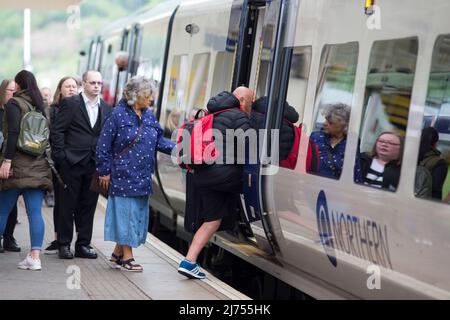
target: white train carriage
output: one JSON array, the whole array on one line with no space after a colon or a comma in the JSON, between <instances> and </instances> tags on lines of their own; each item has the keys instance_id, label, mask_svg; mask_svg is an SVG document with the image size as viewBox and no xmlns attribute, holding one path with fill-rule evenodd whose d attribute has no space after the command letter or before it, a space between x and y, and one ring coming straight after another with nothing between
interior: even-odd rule
<instances>
[{"instance_id":1,"label":"white train carriage","mask_svg":"<svg viewBox=\"0 0 450 320\"><path fill-rule=\"evenodd\" d=\"M341 102L352 106L342 174L336 180L305 172L307 142L300 143L299 158L296 169L292 170L269 164L247 166L245 170L245 192L242 196L241 226L245 232L238 236L219 232L212 241L309 295L319 298L450 298L450 276L447 270L450 265L450 211L447 203L415 197L414 188L421 130L426 126L434 126L440 133L439 148L448 159L450 150L449 127L450 23L447 17L450 5L447 0L381 0L377 1L331 0L254 1L250 0L200 0L168 2L144 13L134 15L107 28L91 46L88 67L99 69L110 82L109 92L120 95L121 85L133 74L144 74L158 81L160 88L156 108L157 116L168 138L195 108L204 108L209 97L223 90L231 90L239 85L246 85L255 90L255 99L266 95L270 103L265 123L268 129L279 129L285 99L298 111L305 135L320 129L324 120L320 113L325 104ZM377 135L384 131L395 131L406 138L399 185L395 191L376 189L355 182L354 169L357 149L369 151ZM184 173L166 156L159 153L157 173L155 177L156 191L150 204L161 213L167 226L182 233L185 197ZM114 71L114 53L120 50L126 50L131 57L126 71ZM240 248L256 247L264 254L250 255Z\"/></svg>"}]
</instances>

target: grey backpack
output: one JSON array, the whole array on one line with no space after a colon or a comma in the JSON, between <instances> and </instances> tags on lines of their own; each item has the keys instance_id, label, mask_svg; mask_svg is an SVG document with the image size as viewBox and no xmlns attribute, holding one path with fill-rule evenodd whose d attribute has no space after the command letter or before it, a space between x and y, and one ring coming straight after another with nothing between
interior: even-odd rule
<instances>
[{"instance_id":1,"label":"grey backpack","mask_svg":"<svg viewBox=\"0 0 450 320\"><path fill-rule=\"evenodd\" d=\"M20 99L23 104L21 107L25 104L28 108L29 111L24 114L21 120L19 136L17 143L17 148L24 153L34 156L40 156L44 154L48 145L50 132L47 118L43 114L39 112L29 103L25 99Z\"/></svg>"}]
</instances>

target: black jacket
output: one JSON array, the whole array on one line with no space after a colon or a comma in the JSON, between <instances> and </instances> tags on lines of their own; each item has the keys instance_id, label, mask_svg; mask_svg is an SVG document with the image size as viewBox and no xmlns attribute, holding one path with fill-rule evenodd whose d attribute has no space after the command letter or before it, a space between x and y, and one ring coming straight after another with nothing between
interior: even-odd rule
<instances>
[{"instance_id":1,"label":"black jacket","mask_svg":"<svg viewBox=\"0 0 450 320\"><path fill-rule=\"evenodd\" d=\"M293 124L297 122L299 118L298 112L291 106L287 103L285 103L284 110L284 118L280 132L279 141L279 160L285 160L288 156L291 150L294 143L295 138L295 134L293 126L289 122ZM252 106L251 121L251 127L257 130L264 129L265 114L267 109L267 98L263 97L254 102Z\"/></svg>"},{"instance_id":2,"label":"black jacket","mask_svg":"<svg viewBox=\"0 0 450 320\"><path fill-rule=\"evenodd\" d=\"M49 119L51 126L54 123L60 108L60 104L54 103L50 106L49 111Z\"/></svg>"},{"instance_id":3,"label":"black jacket","mask_svg":"<svg viewBox=\"0 0 450 320\"><path fill-rule=\"evenodd\" d=\"M95 153L97 142L100 132L105 120L111 114L111 108L102 99L100 100L99 119L96 126L93 129L90 124L89 118L82 95L81 94L62 100L58 115L51 125L52 156L55 162L61 164L66 160L71 166L80 162L95 158Z\"/></svg>"},{"instance_id":4,"label":"black jacket","mask_svg":"<svg viewBox=\"0 0 450 320\"><path fill-rule=\"evenodd\" d=\"M383 174L383 179L382 188L392 191L396 190L398 186L400 176L401 166L399 165L397 159L386 164ZM367 153L362 153L360 159L362 179L364 180L369 170L371 165L372 159Z\"/></svg>"},{"instance_id":5,"label":"black jacket","mask_svg":"<svg viewBox=\"0 0 450 320\"><path fill-rule=\"evenodd\" d=\"M4 109L0 108L0 132L2 132L3 128L3 121Z\"/></svg>"},{"instance_id":6,"label":"black jacket","mask_svg":"<svg viewBox=\"0 0 450 320\"><path fill-rule=\"evenodd\" d=\"M233 109L214 115L213 128L221 131L223 139L223 149L222 156L223 164L214 164L195 169L194 174L194 178L196 186L201 187L211 187L217 190L228 192L240 192L242 185L242 164L238 164L237 153L237 148L244 147L241 145L236 145L235 141L243 141L239 138L234 141L226 141L226 129L232 129L236 130L241 128L243 133L250 128L250 120L247 114L239 109L240 105L239 100L232 94L228 92L223 92L209 100L207 108L210 113L217 112L226 109ZM226 158L227 148L235 147L233 164L227 164ZM239 159L241 162L243 159Z\"/></svg>"}]
</instances>

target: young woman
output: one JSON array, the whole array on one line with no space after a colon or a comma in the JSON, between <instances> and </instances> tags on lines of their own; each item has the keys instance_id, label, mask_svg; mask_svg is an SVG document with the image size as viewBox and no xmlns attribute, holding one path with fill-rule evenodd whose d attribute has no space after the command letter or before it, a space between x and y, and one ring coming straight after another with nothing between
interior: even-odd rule
<instances>
[{"instance_id":1,"label":"young woman","mask_svg":"<svg viewBox=\"0 0 450 320\"><path fill-rule=\"evenodd\" d=\"M40 253L44 235L44 223L41 210L43 200L46 190L52 189L51 169L44 155L36 156L30 156L20 151L16 147L20 131L20 124L23 117L29 110L30 103L38 112L45 113L43 100L34 76L31 72L24 70L16 75L15 80L17 87L17 91L14 96L7 104L5 109L6 125L3 129L5 137L5 151L2 155L0 170L0 217L0 235L4 233L6 222L10 213L17 201L20 194L23 196L26 206L30 229L31 241L31 251L23 261L19 263L18 268L28 270L41 270Z\"/></svg>"}]
</instances>

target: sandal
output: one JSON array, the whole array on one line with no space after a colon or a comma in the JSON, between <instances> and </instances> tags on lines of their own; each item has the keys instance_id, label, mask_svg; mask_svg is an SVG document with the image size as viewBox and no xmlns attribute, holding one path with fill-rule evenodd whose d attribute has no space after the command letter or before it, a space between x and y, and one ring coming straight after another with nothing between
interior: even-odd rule
<instances>
[{"instance_id":1,"label":"sandal","mask_svg":"<svg viewBox=\"0 0 450 320\"><path fill-rule=\"evenodd\" d=\"M123 263L123 259L122 261L123 255L118 256L113 252L110 257L109 261L113 263L113 265L111 265L112 268L117 269L121 268L121 267Z\"/></svg>"},{"instance_id":2,"label":"sandal","mask_svg":"<svg viewBox=\"0 0 450 320\"><path fill-rule=\"evenodd\" d=\"M132 258L127 260L122 260L122 270L130 272L141 272L143 271L143 267L139 264L133 264L131 263L136 260L133 258Z\"/></svg>"}]
</instances>

